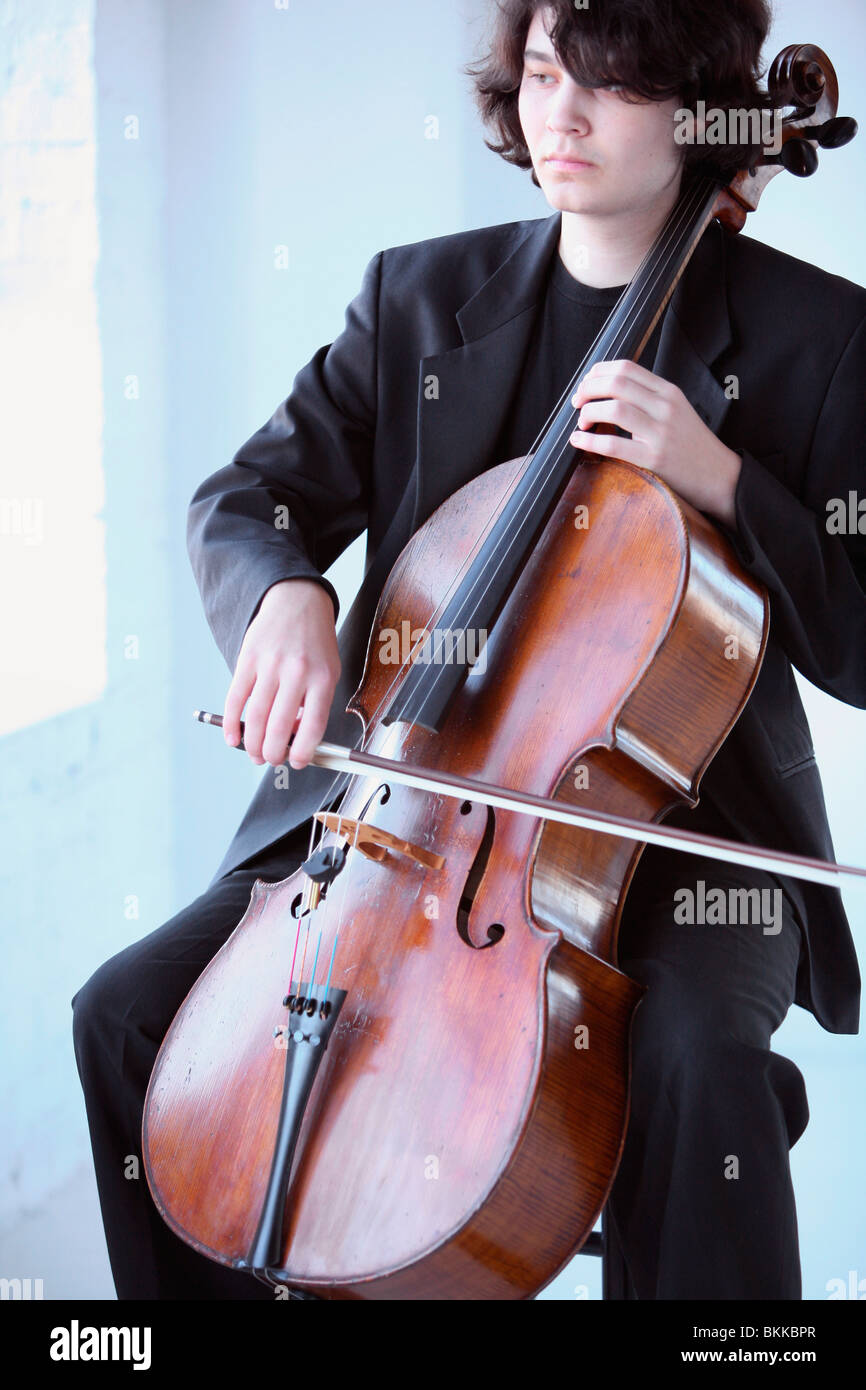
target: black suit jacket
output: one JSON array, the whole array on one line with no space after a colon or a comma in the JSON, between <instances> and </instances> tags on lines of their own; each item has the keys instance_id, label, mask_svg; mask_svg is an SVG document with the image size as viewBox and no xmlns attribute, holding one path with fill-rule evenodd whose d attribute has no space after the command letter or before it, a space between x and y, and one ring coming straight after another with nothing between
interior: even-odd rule
<instances>
[{"instance_id":1,"label":"black suit jacket","mask_svg":"<svg viewBox=\"0 0 866 1390\"><path fill-rule=\"evenodd\" d=\"M319 579L347 545L367 528L366 576L338 635L343 669L325 739L355 743L362 726L344 707L359 681L377 598L402 547L442 500L499 460L491 452L517 385L560 232L561 214L451 235L382 251L371 260L340 336L299 371L289 397L224 467L197 488L189 509L188 548L210 627L231 671L245 633L268 587L292 576ZM866 289L713 224L707 229L665 315L654 371L679 385L708 426L744 458L736 496L737 531L731 538L743 564L771 593L771 629L765 660L746 709L705 775L697 812L678 811L668 822L703 825L743 841L828 858L833 852L813 743L790 664L821 689L852 705L866 707L866 537L827 534L827 500L866 492L863 463L866 434ZM860 978L839 891L786 878L807 944L796 997L831 1032L858 1032ZM309 766L280 790L269 767L214 878L224 876L316 811L334 775ZM275 506L289 508L289 530L274 528ZM438 393L423 389L430 376L438 378Z\"/></svg>"}]
</instances>

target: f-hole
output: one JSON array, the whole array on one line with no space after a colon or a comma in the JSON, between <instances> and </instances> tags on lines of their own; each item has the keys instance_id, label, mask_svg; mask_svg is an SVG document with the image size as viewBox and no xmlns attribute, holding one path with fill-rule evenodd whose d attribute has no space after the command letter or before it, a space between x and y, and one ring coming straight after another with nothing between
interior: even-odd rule
<instances>
[{"instance_id":1,"label":"f-hole","mask_svg":"<svg viewBox=\"0 0 866 1390\"><path fill-rule=\"evenodd\" d=\"M488 805L485 831L466 881L457 914L457 926L458 934L465 944L473 949L483 950L498 943L504 937L505 927L500 923L492 923L487 929L488 940L481 946L476 946L469 934L469 918L478 888L487 865L495 834L495 816L493 808ZM467 814L471 809L471 803L462 803L461 814Z\"/></svg>"}]
</instances>

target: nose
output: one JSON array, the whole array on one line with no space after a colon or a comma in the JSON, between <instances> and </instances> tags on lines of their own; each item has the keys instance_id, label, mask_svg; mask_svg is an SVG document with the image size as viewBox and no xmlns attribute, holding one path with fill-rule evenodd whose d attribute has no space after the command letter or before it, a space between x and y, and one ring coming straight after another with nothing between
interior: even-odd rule
<instances>
[{"instance_id":1,"label":"nose","mask_svg":"<svg viewBox=\"0 0 866 1390\"><path fill-rule=\"evenodd\" d=\"M547 129L554 135L563 134L586 135L590 128L590 122L585 108L586 92L572 82L563 82L550 105L545 122Z\"/></svg>"}]
</instances>

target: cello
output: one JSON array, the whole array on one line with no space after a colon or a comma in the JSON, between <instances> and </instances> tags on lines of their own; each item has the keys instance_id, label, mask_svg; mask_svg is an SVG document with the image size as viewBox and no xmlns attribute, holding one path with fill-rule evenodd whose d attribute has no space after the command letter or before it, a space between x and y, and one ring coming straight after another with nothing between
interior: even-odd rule
<instances>
[{"instance_id":1,"label":"cello","mask_svg":"<svg viewBox=\"0 0 866 1390\"><path fill-rule=\"evenodd\" d=\"M750 697L768 633L767 598L739 566L720 532L654 476L618 460L576 459L570 446L572 386L530 455L490 470L455 494L420 528L397 562L380 599L361 683L350 704L364 728L340 805L320 812L321 839L303 867L280 884L257 883L244 918L187 997L160 1049L145 1104L143 1150L150 1191L169 1227L201 1253L272 1284L286 1283L325 1298L530 1298L578 1251L607 1199L628 1122L629 1026L642 991L614 965L617 923L640 850L671 807L696 804L701 776ZM639 356L710 219L739 229L777 167L757 162L723 189L710 178L690 182L575 380L597 361ZM814 141L831 148L851 138L853 122L837 121L835 79L825 54L804 45L781 54L769 76L774 101L793 105L778 165L804 175L815 167ZM378 660L381 636L409 624L413 651L396 672ZM588 804L632 833L599 835L573 808ZM452 640L468 633L487 634L483 664ZM401 767L430 785L406 785ZM740 660L725 659L733 636Z\"/></svg>"}]
</instances>

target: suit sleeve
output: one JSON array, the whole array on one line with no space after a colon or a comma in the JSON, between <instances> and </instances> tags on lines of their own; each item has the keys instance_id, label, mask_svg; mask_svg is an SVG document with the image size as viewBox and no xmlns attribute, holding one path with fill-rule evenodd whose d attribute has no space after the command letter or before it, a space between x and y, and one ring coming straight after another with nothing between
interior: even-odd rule
<instances>
[{"instance_id":1,"label":"suit sleeve","mask_svg":"<svg viewBox=\"0 0 866 1390\"><path fill-rule=\"evenodd\" d=\"M853 706L866 707L866 535L853 528L834 534L831 509L835 499L849 511L851 493L855 494L854 511L866 533L866 514L860 515L855 505L866 498L866 329L864 319L849 340L834 372L815 428L801 496L797 496L747 451L741 451L743 461L735 497L737 533L727 532L745 569L766 586L770 596L772 633L800 673L819 688Z\"/></svg>"},{"instance_id":2,"label":"suit sleeve","mask_svg":"<svg viewBox=\"0 0 866 1390\"><path fill-rule=\"evenodd\" d=\"M295 378L290 395L263 426L237 451L230 464L206 479L191 498L187 524L188 551L209 626L230 670L234 671L243 638L267 590L282 579L304 578L320 582L331 595L336 617L339 605L336 592L322 574L367 525L377 390L378 307L382 252L369 262L358 294L348 307L343 333L331 344L321 348Z\"/></svg>"}]
</instances>

